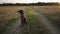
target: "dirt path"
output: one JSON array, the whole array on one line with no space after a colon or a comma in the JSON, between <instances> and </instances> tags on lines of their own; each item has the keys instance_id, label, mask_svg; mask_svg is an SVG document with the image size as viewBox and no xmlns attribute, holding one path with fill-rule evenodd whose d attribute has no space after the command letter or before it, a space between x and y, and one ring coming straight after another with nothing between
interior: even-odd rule
<instances>
[{"instance_id":1,"label":"dirt path","mask_svg":"<svg viewBox=\"0 0 60 34\"><path fill-rule=\"evenodd\" d=\"M36 10L34 8L28 7L31 9L36 12L38 17L40 17L40 19L42 22L42 23L45 27L47 29L53 34L59 34L59 33L56 27L52 26L50 22L51 21L46 20L48 19ZM41 11L42 11L42 10L41 9Z\"/></svg>"}]
</instances>

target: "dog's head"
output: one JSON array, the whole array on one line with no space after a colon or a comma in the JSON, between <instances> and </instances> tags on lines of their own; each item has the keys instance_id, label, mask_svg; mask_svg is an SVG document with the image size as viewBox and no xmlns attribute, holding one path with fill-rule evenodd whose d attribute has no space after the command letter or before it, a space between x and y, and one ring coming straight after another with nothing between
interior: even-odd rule
<instances>
[{"instance_id":1,"label":"dog's head","mask_svg":"<svg viewBox=\"0 0 60 34\"><path fill-rule=\"evenodd\" d=\"M17 11L22 14L23 14L24 11L22 10Z\"/></svg>"}]
</instances>

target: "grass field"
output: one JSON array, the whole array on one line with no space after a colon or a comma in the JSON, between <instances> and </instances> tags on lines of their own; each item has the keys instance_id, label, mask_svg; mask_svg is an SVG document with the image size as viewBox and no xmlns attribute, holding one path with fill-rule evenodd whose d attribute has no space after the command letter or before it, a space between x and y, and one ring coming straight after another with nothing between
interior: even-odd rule
<instances>
[{"instance_id":1,"label":"grass field","mask_svg":"<svg viewBox=\"0 0 60 34\"><path fill-rule=\"evenodd\" d=\"M23 10L24 10L27 16L27 19L29 23L29 25L26 25L23 29L22 34L53 34L55 32L52 32L53 30L52 31L48 29L50 28L46 25L48 24L43 24L46 22L42 22L45 20L40 16L38 15L42 14L40 15L44 15L44 18L45 16L47 20L51 22L51 26L52 25L57 28L58 28L59 31L60 27L60 6L0 6L0 33L4 32L5 30L6 32L6 28L9 27L9 24L14 23L19 17L19 13L18 15L17 11L22 9ZM42 18L42 19L41 20L41 18ZM1 29L2 29L2 30L1 31Z\"/></svg>"}]
</instances>

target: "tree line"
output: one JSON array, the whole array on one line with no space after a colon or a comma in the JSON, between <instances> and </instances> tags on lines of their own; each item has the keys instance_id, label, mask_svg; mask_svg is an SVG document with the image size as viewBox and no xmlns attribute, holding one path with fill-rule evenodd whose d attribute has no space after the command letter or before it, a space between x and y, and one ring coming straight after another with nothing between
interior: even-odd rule
<instances>
[{"instance_id":1,"label":"tree line","mask_svg":"<svg viewBox=\"0 0 60 34\"><path fill-rule=\"evenodd\" d=\"M0 6L21 6L19 5L23 6L27 5L28 6L32 5L32 6L36 5L37 6L56 6L60 5L58 2L54 3L55 2L47 3L42 2L44 3L40 2L37 2L39 3L27 3L29 4L24 3L20 4L22 3L14 3L16 4L12 3L6 3L0 4Z\"/></svg>"}]
</instances>

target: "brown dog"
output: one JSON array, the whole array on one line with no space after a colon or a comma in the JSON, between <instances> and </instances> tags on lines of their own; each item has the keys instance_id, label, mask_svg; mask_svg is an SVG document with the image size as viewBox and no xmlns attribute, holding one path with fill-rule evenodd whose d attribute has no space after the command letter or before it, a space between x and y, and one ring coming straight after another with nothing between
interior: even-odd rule
<instances>
[{"instance_id":1,"label":"brown dog","mask_svg":"<svg viewBox=\"0 0 60 34\"><path fill-rule=\"evenodd\" d=\"M17 11L21 14L21 27L26 24L27 24L27 22L26 15L25 15L23 10L22 10Z\"/></svg>"}]
</instances>

